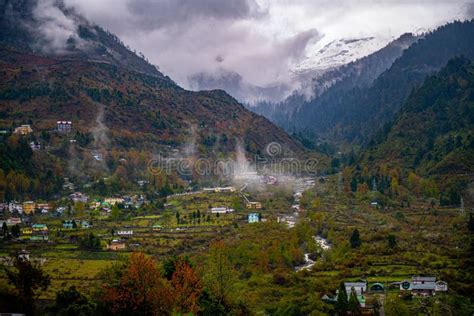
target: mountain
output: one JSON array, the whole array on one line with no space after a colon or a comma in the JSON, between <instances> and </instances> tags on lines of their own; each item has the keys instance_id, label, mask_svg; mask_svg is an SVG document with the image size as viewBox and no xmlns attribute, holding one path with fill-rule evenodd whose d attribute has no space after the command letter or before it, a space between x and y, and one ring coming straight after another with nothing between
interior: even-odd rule
<instances>
[{"instance_id":1,"label":"mountain","mask_svg":"<svg viewBox=\"0 0 474 316\"><path fill-rule=\"evenodd\" d=\"M158 154L171 159L190 158L204 158L212 160L234 156L239 149L245 150L249 158L258 155L265 156L267 143L278 142L285 153L297 157L305 153L302 147L267 119L251 112L222 90L193 92L181 88L151 65L128 49L114 36L89 23L59 2L2 1L2 39L0 43L0 128L3 132L0 144L1 159L0 192L9 198L44 197L58 192L64 176L79 183L91 185L91 181L108 177L108 192L112 193L122 189L133 188L139 179L149 179L155 191L184 184L171 174L156 182L148 166ZM52 42L41 30L46 22L37 18L42 3L49 3L56 16L63 13L62 19L74 20L62 42L57 38ZM19 124L29 124L34 132L23 138L11 133ZM70 134L57 133L56 121L71 121L73 128ZM22 21L31 21L38 31L29 33ZM92 48L102 46L109 53L99 54ZM96 35L81 36L82 27ZM50 32L57 29L57 25L48 25ZM38 144L32 152L30 142ZM192 176L187 174L183 176L188 179Z\"/></svg>"},{"instance_id":2,"label":"mountain","mask_svg":"<svg viewBox=\"0 0 474 316\"><path fill-rule=\"evenodd\" d=\"M421 84L425 78L442 68L448 60L456 56L463 55L469 58L474 58L474 21L466 21L447 24L428 34L405 50L401 56L395 61L391 67L379 76L367 87L356 86L348 90L340 89L337 84L317 98L304 103L291 114L292 130L309 134L328 137L334 140L350 142L367 143L378 129L391 120L406 99L412 89Z\"/></svg>"},{"instance_id":3,"label":"mountain","mask_svg":"<svg viewBox=\"0 0 474 316\"><path fill-rule=\"evenodd\" d=\"M450 60L446 66L438 73L427 78L421 86L412 92L397 114L395 119L378 135L379 143L372 143L370 148L364 155L364 163L373 167L378 165L385 164L390 168L398 168L402 170L414 170L418 175L435 177L439 179L442 186L454 187L453 192L458 192L474 179L474 62L462 57ZM458 199L454 204L459 204L459 194Z\"/></svg>"},{"instance_id":4,"label":"mountain","mask_svg":"<svg viewBox=\"0 0 474 316\"><path fill-rule=\"evenodd\" d=\"M297 73L318 72L322 72L325 70L330 70L345 65L372 54L383 48L393 41L393 38L389 38L370 36L369 37L353 38L344 38L325 41L324 38L311 47L307 48L309 52L304 59L292 67L292 72Z\"/></svg>"},{"instance_id":5,"label":"mountain","mask_svg":"<svg viewBox=\"0 0 474 316\"><path fill-rule=\"evenodd\" d=\"M304 105L310 102L317 102L316 100L320 98L324 98L328 95L338 94L342 91L347 91L359 87L369 87L377 77L391 66L396 59L402 54L403 50L407 48L420 37L408 33L401 36L378 51L360 59L332 69L319 72L309 71L305 75L311 77L307 84L301 89L296 91L282 102L278 103L264 101L248 108L270 119L278 125L283 127L289 131L302 131L296 125L292 116L294 112ZM349 41L350 44L365 43L370 40L361 41ZM356 55L356 51L350 55ZM308 102L308 97L312 100Z\"/></svg>"},{"instance_id":6,"label":"mountain","mask_svg":"<svg viewBox=\"0 0 474 316\"><path fill-rule=\"evenodd\" d=\"M5 47L32 53L71 59L91 60L109 63L139 72L160 77L164 77L155 66L149 63L142 54L138 55L122 43L119 38L99 26L90 23L71 8L65 6L62 1L14 0L0 0L0 44Z\"/></svg>"},{"instance_id":7,"label":"mountain","mask_svg":"<svg viewBox=\"0 0 474 316\"><path fill-rule=\"evenodd\" d=\"M188 78L191 89L196 91L201 90L206 90L221 89L225 91L241 102L249 104L253 104L263 100L267 100L273 102L277 102L285 98L291 89L289 85L282 83L276 83L273 85L264 87L255 85L245 82L239 73L221 68L213 73L201 72L193 75Z\"/></svg>"},{"instance_id":8,"label":"mountain","mask_svg":"<svg viewBox=\"0 0 474 316\"><path fill-rule=\"evenodd\" d=\"M202 72L191 75L188 79L190 86L193 90L223 89L237 99L245 104L249 104L249 108L259 111L259 106L266 110L268 105L274 107L286 99L285 106L279 106L278 113L281 109L288 113L294 103L302 104L308 98L319 94L329 87L336 81L342 79L341 75L345 73L347 65L356 63L359 67L363 67L358 60L384 49L388 45L392 49L398 45L405 47L409 38L406 34L396 41L388 37L375 37L328 39L324 37L313 44L308 44L306 56L288 69L289 75L285 82L277 81L266 86L260 86L248 83L239 73L227 69L221 68L213 72ZM382 69L385 70L401 53L401 51ZM297 102L293 100L295 95L302 97ZM349 66L353 71L356 67Z\"/></svg>"}]
</instances>

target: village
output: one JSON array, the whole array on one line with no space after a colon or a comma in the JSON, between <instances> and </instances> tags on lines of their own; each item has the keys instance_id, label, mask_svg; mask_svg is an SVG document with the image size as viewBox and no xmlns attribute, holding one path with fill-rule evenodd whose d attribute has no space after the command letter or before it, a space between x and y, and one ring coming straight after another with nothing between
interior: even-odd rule
<instances>
[{"instance_id":1,"label":"village","mask_svg":"<svg viewBox=\"0 0 474 316\"><path fill-rule=\"evenodd\" d=\"M291 265L291 270L300 275L313 275L328 281L319 296L328 306L336 306L342 301L348 303L356 298L359 311L366 315L383 314L383 306L387 300L430 297L448 292L448 285L439 269L419 269L420 263L406 258L403 265L380 263L372 263L372 269L348 269L344 260L353 260L344 240L363 219L372 229L368 231L360 226L366 235L377 234L380 223L395 221L395 225L408 220L418 223L418 213L380 203L375 193L351 206L351 211L336 195L341 193L338 177L296 177L285 175L260 175L253 171L236 174L236 182L223 183L219 186L204 186L166 195L162 204L139 191L106 196L78 190L79 186L71 178L64 178L61 197L48 201L41 200L5 201L0 203L0 223L3 235L3 245L0 255L1 263L9 265L11 256L21 256L38 263L53 275L53 288L57 289L66 284L74 284L85 290L99 272L108 267L115 261L139 251L161 258L185 254L197 255L211 242L220 237L233 238L235 232L254 227L256 232L263 227L275 227L284 234L302 230L308 222L314 222L310 235ZM69 134L73 128L70 121L58 121L55 131L62 134ZM388 260L371 248L365 248L364 256L383 261ZM22 125L14 129L14 134L27 135L33 131L30 125ZM442 214L426 212L420 213L433 219L453 213L451 209ZM44 149L40 143L32 142L29 147L35 151ZM140 189L148 183L143 179L135 179ZM93 160L100 161L103 156L92 151ZM417 206L427 210L426 204L421 203Z\"/></svg>"}]
</instances>

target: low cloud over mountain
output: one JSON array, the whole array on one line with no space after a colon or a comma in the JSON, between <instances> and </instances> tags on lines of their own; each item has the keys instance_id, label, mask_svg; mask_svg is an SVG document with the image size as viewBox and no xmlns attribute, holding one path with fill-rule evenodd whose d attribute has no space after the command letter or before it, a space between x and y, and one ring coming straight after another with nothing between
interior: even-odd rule
<instances>
[{"instance_id":1,"label":"low cloud over mountain","mask_svg":"<svg viewBox=\"0 0 474 316\"><path fill-rule=\"evenodd\" d=\"M191 87L197 83L189 81L202 73L218 78L223 71L235 73L242 77L242 82L253 87L285 87L288 93L300 84L294 79L293 69L299 69L302 62L308 65L308 58L316 56L319 49L332 41L343 38L360 38L366 36L379 36L389 41L405 32L415 31L420 28L429 29L454 19L462 19L472 16L472 1L463 0L453 1L424 0L410 1L382 1L368 0L355 2L346 0L334 1L321 0L317 1L299 0L290 2L281 0L231 0L227 1L211 0L198 1L188 0L105 0L101 1L65 0L66 5L73 7L89 19L104 26L115 33L133 48L144 53L150 60L181 85Z\"/></svg>"}]
</instances>

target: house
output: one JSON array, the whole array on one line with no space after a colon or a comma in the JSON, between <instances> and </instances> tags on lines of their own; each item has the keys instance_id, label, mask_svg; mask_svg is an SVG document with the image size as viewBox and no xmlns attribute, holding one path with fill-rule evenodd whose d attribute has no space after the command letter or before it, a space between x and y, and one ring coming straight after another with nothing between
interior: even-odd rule
<instances>
[{"instance_id":1,"label":"house","mask_svg":"<svg viewBox=\"0 0 474 316\"><path fill-rule=\"evenodd\" d=\"M80 202L87 203L88 199L88 196L80 192L75 192L71 194L70 193L69 197L72 201L76 202Z\"/></svg>"},{"instance_id":2,"label":"house","mask_svg":"<svg viewBox=\"0 0 474 316\"><path fill-rule=\"evenodd\" d=\"M260 220L260 215L257 213L249 213L248 216L248 223L252 223L259 222Z\"/></svg>"},{"instance_id":3,"label":"house","mask_svg":"<svg viewBox=\"0 0 474 316\"><path fill-rule=\"evenodd\" d=\"M51 207L49 203L37 203L36 205L36 209L50 211L51 209Z\"/></svg>"},{"instance_id":4,"label":"house","mask_svg":"<svg viewBox=\"0 0 474 316\"><path fill-rule=\"evenodd\" d=\"M33 232L48 232L48 228L47 225L43 224L33 224L31 228L32 228Z\"/></svg>"},{"instance_id":5,"label":"house","mask_svg":"<svg viewBox=\"0 0 474 316\"><path fill-rule=\"evenodd\" d=\"M48 227L44 224L35 224L31 226L32 230L32 233L30 237L30 240L33 241L48 241Z\"/></svg>"},{"instance_id":6,"label":"house","mask_svg":"<svg viewBox=\"0 0 474 316\"><path fill-rule=\"evenodd\" d=\"M32 201L27 201L23 203L23 213L28 214L33 214L35 210L36 206L36 203Z\"/></svg>"},{"instance_id":7,"label":"house","mask_svg":"<svg viewBox=\"0 0 474 316\"><path fill-rule=\"evenodd\" d=\"M27 135L33 132L33 129L29 126L31 125L22 125L20 126L15 128L14 133L15 134L23 135Z\"/></svg>"},{"instance_id":8,"label":"house","mask_svg":"<svg viewBox=\"0 0 474 316\"><path fill-rule=\"evenodd\" d=\"M57 121L57 131L63 133L69 133L72 129L72 122L70 121Z\"/></svg>"},{"instance_id":9,"label":"house","mask_svg":"<svg viewBox=\"0 0 474 316\"><path fill-rule=\"evenodd\" d=\"M33 141L31 142L30 143L30 147L33 151L37 151L41 149L41 144L39 142L35 142Z\"/></svg>"},{"instance_id":10,"label":"house","mask_svg":"<svg viewBox=\"0 0 474 316\"><path fill-rule=\"evenodd\" d=\"M344 282L344 285L349 298L349 296L353 288L355 290L357 295L364 295L367 291L367 283L365 282Z\"/></svg>"},{"instance_id":11,"label":"house","mask_svg":"<svg viewBox=\"0 0 474 316\"><path fill-rule=\"evenodd\" d=\"M261 209L262 207L261 203L259 202L248 202L246 205L247 208L250 209Z\"/></svg>"},{"instance_id":12,"label":"house","mask_svg":"<svg viewBox=\"0 0 474 316\"><path fill-rule=\"evenodd\" d=\"M86 229L91 229L93 226L91 222L86 221L82 221L81 224L81 228Z\"/></svg>"},{"instance_id":13,"label":"house","mask_svg":"<svg viewBox=\"0 0 474 316\"><path fill-rule=\"evenodd\" d=\"M124 241L122 240L113 239L107 246L107 249L114 251L126 250L126 245Z\"/></svg>"},{"instance_id":14,"label":"house","mask_svg":"<svg viewBox=\"0 0 474 316\"><path fill-rule=\"evenodd\" d=\"M337 302L336 297L330 296L326 294L324 295L323 295L321 299L323 299L321 300L327 303L334 304Z\"/></svg>"},{"instance_id":15,"label":"house","mask_svg":"<svg viewBox=\"0 0 474 316\"><path fill-rule=\"evenodd\" d=\"M121 237L132 237L133 235L133 230L120 230L116 232L117 235Z\"/></svg>"},{"instance_id":16,"label":"house","mask_svg":"<svg viewBox=\"0 0 474 316\"><path fill-rule=\"evenodd\" d=\"M63 189L66 190L74 191L75 187L75 185L71 182L70 182L69 178L65 177L64 180Z\"/></svg>"},{"instance_id":17,"label":"house","mask_svg":"<svg viewBox=\"0 0 474 316\"><path fill-rule=\"evenodd\" d=\"M234 209L229 208L225 207L214 207L212 208L211 209L211 213L216 214L216 213L223 214L230 213L234 212Z\"/></svg>"},{"instance_id":18,"label":"house","mask_svg":"<svg viewBox=\"0 0 474 316\"><path fill-rule=\"evenodd\" d=\"M8 203L8 205L7 207L10 212L11 213L15 213L22 214L23 212L23 208L22 204L18 203L13 201L13 202Z\"/></svg>"},{"instance_id":19,"label":"house","mask_svg":"<svg viewBox=\"0 0 474 316\"><path fill-rule=\"evenodd\" d=\"M157 224L155 225L153 225L152 228L153 231L158 231L162 230L162 226Z\"/></svg>"},{"instance_id":20,"label":"house","mask_svg":"<svg viewBox=\"0 0 474 316\"><path fill-rule=\"evenodd\" d=\"M142 187L146 185L147 183L148 185L148 181L146 180L138 180L137 182L140 187Z\"/></svg>"},{"instance_id":21,"label":"house","mask_svg":"<svg viewBox=\"0 0 474 316\"><path fill-rule=\"evenodd\" d=\"M30 240L33 241L48 241L49 237L48 238L48 234L33 234L32 236L31 234Z\"/></svg>"},{"instance_id":22,"label":"house","mask_svg":"<svg viewBox=\"0 0 474 316\"><path fill-rule=\"evenodd\" d=\"M24 229L23 227L21 231L22 235L31 235L33 231L31 227L25 227Z\"/></svg>"},{"instance_id":23,"label":"house","mask_svg":"<svg viewBox=\"0 0 474 316\"><path fill-rule=\"evenodd\" d=\"M205 188L202 190L205 192L224 193L227 192L234 192L236 191L235 187L229 186L227 187L223 187Z\"/></svg>"},{"instance_id":24,"label":"house","mask_svg":"<svg viewBox=\"0 0 474 316\"><path fill-rule=\"evenodd\" d=\"M77 227L77 226L74 220L67 220L63 221L63 228L66 229L73 229Z\"/></svg>"},{"instance_id":25,"label":"house","mask_svg":"<svg viewBox=\"0 0 474 316\"><path fill-rule=\"evenodd\" d=\"M63 215L66 210L66 208L62 206L57 208L56 208L55 212L59 215Z\"/></svg>"},{"instance_id":26,"label":"house","mask_svg":"<svg viewBox=\"0 0 474 316\"><path fill-rule=\"evenodd\" d=\"M10 226L18 225L22 223L22 221L20 217L12 217L7 219L7 225Z\"/></svg>"},{"instance_id":27,"label":"house","mask_svg":"<svg viewBox=\"0 0 474 316\"><path fill-rule=\"evenodd\" d=\"M124 200L123 198L118 198L113 197L109 198L105 198L104 201L104 202L109 204L110 205L123 204Z\"/></svg>"},{"instance_id":28,"label":"house","mask_svg":"<svg viewBox=\"0 0 474 316\"><path fill-rule=\"evenodd\" d=\"M17 254L18 259L20 259L24 261L29 261L30 259L30 252L24 249L20 251Z\"/></svg>"},{"instance_id":29,"label":"house","mask_svg":"<svg viewBox=\"0 0 474 316\"><path fill-rule=\"evenodd\" d=\"M358 301L361 307L365 307L365 305L366 301L364 293L365 294L367 290L367 283L365 282L344 282L345 290L348 298L350 298L350 296L353 290L355 291L357 298ZM336 296L336 302L337 300L337 294Z\"/></svg>"},{"instance_id":30,"label":"house","mask_svg":"<svg viewBox=\"0 0 474 316\"><path fill-rule=\"evenodd\" d=\"M384 292L385 290L385 288L383 284L381 283L373 283L369 288L371 292Z\"/></svg>"},{"instance_id":31,"label":"house","mask_svg":"<svg viewBox=\"0 0 474 316\"><path fill-rule=\"evenodd\" d=\"M297 216L295 215L279 215L277 218L277 222L280 223L285 223L289 229L295 226L297 221Z\"/></svg>"},{"instance_id":32,"label":"house","mask_svg":"<svg viewBox=\"0 0 474 316\"><path fill-rule=\"evenodd\" d=\"M268 185L277 185L278 183L278 179L276 177L272 176L266 176L263 178L263 182Z\"/></svg>"},{"instance_id":33,"label":"house","mask_svg":"<svg viewBox=\"0 0 474 316\"><path fill-rule=\"evenodd\" d=\"M447 282L439 280L439 281L436 282L435 291L438 292L446 292L448 290L448 286Z\"/></svg>"},{"instance_id":34,"label":"house","mask_svg":"<svg viewBox=\"0 0 474 316\"><path fill-rule=\"evenodd\" d=\"M405 280L400 283L400 291L411 291L411 293L415 295L432 296L436 294L435 291L447 291L447 283L443 281L436 282L436 277L430 276L413 276L411 282L409 280Z\"/></svg>"}]
</instances>

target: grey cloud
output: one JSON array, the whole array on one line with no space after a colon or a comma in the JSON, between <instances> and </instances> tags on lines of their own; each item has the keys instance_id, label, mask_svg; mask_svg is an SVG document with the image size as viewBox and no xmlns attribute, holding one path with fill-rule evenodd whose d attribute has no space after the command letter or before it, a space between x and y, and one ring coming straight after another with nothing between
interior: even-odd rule
<instances>
[{"instance_id":1,"label":"grey cloud","mask_svg":"<svg viewBox=\"0 0 474 316\"><path fill-rule=\"evenodd\" d=\"M474 19L474 2L471 2L466 4L466 18L470 19Z\"/></svg>"},{"instance_id":2,"label":"grey cloud","mask_svg":"<svg viewBox=\"0 0 474 316\"><path fill-rule=\"evenodd\" d=\"M284 90L298 85L291 73L292 67L315 52L318 45L342 38L354 38L370 36L385 36L389 39L420 28L430 29L467 14L473 15L473 1L463 0L364 0L358 1L346 0L153 0L63 0L69 5L77 9L89 19L115 33L127 44L143 53L166 74L188 89L197 82L206 82L210 86L225 87L233 85L238 88L245 87L245 91L257 91L253 87L259 87L273 91L278 87L278 96L282 95Z\"/></svg>"},{"instance_id":3,"label":"grey cloud","mask_svg":"<svg viewBox=\"0 0 474 316\"><path fill-rule=\"evenodd\" d=\"M74 19L65 15L63 11L58 6L58 2L54 0L40 0L33 10L33 16L36 20L35 29L41 36L43 42L41 46L45 49L56 52L64 51L67 47L67 43L70 38L74 38L77 44L80 40L77 35L77 31L78 25Z\"/></svg>"},{"instance_id":4,"label":"grey cloud","mask_svg":"<svg viewBox=\"0 0 474 316\"><path fill-rule=\"evenodd\" d=\"M191 0L163 0L159 1L149 0L136 0L128 3L128 7L131 13L135 16L137 27L151 30L163 27L168 27L190 23L197 19L218 19L216 20L229 19L233 20L240 19L245 19L260 16L265 13L254 0L203 0L199 1Z\"/></svg>"}]
</instances>

